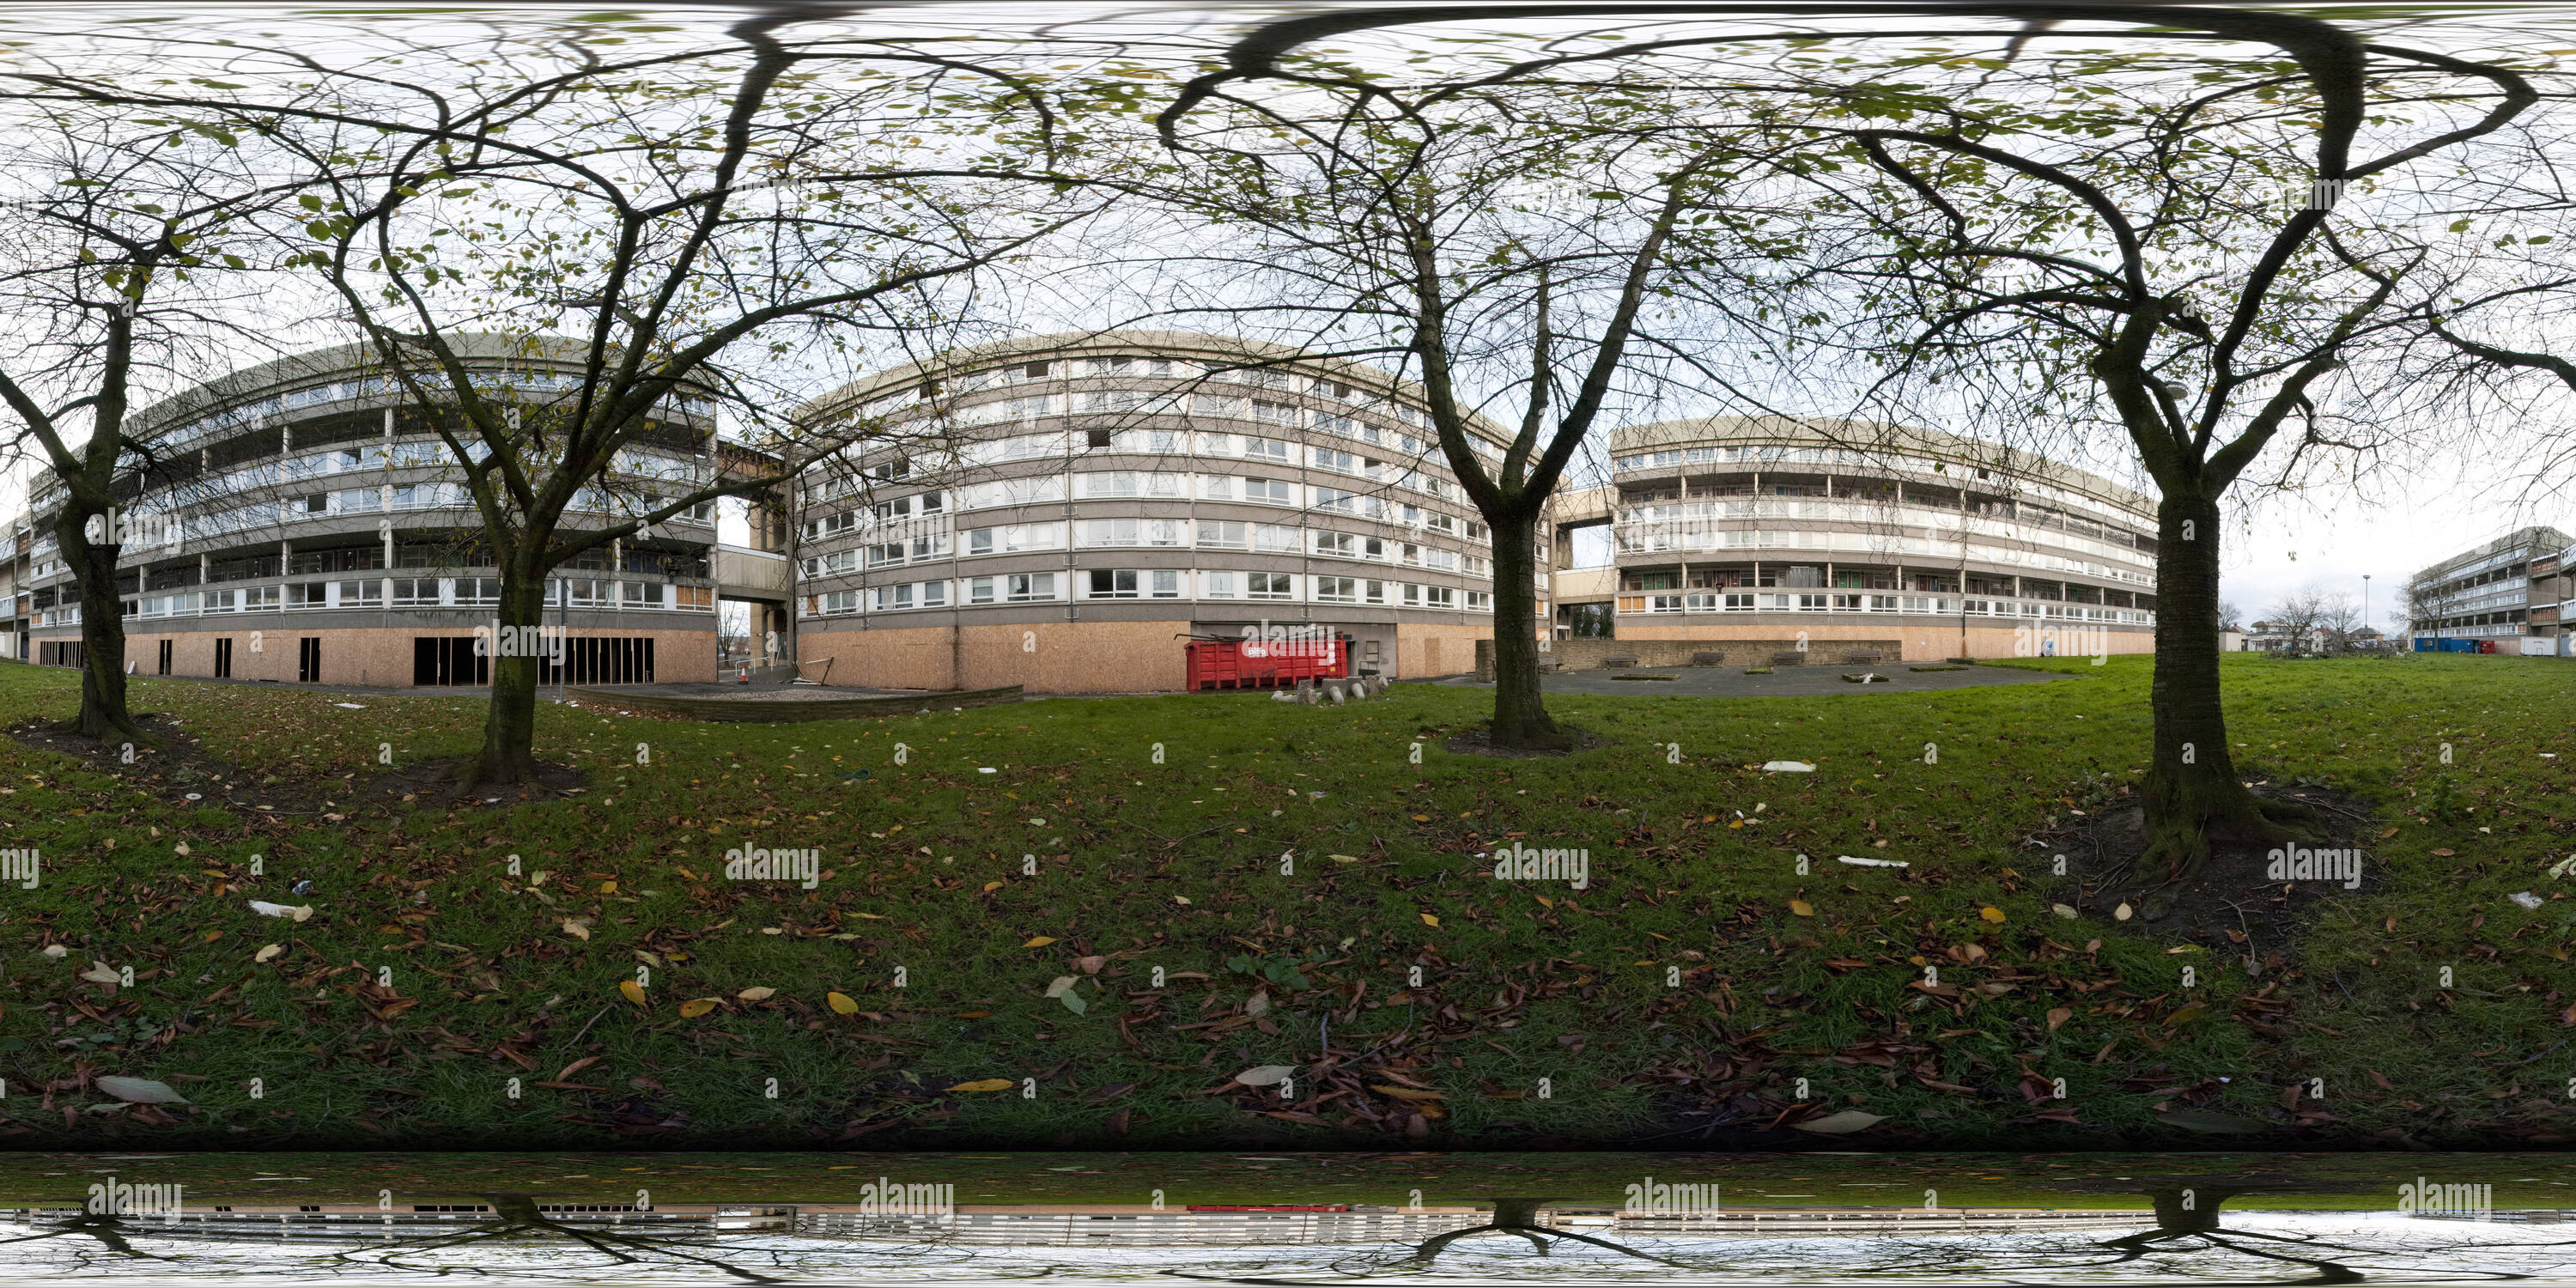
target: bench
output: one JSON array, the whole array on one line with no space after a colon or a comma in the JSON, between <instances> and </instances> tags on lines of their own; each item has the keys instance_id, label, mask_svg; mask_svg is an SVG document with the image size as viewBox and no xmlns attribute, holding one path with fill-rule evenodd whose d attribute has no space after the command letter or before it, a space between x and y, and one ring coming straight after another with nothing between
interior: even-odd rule
<instances>
[{"instance_id":1,"label":"bench","mask_svg":"<svg viewBox=\"0 0 2576 1288\"><path fill-rule=\"evenodd\" d=\"M1724 665L1726 655L1722 652L1703 651L1692 654L1692 666L1708 667Z\"/></svg>"},{"instance_id":2,"label":"bench","mask_svg":"<svg viewBox=\"0 0 2576 1288\"><path fill-rule=\"evenodd\" d=\"M1633 668L1639 664L1640 658L1636 655L1617 655L1605 657L1603 661L1603 666L1608 669L1616 669Z\"/></svg>"},{"instance_id":3,"label":"bench","mask_svg":"<svg viewBox=\"0 0 2576 1288\"><path fill-rule=\"evenodd\" d=\"M1788 665L1803 665L1806 659L1806 653L1799 651L1786 651L1772 654L1771 664L1775 666Z\"/></svg>"}]
</instances>

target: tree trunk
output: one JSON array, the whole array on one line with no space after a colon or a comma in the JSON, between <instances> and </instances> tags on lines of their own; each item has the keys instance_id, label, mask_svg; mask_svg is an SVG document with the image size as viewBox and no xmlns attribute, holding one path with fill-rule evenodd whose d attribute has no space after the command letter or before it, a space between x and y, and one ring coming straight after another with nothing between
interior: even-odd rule
<instances>
[{"instance_id":1,"label":"tree trunk","mask_svg":"<svg viewBox=\"0 0 2576 1288\"><path fill-rule=\"evenodd\" d=\"M462 767L457 778L464 787L535 782L539 770L533 753L534 719L543 658L563 646L559 637L542 638L546 578L542 568L504 565L497 624L501 627L492 643L491 678L484 743L478 753Z\"/></svg>"},{"instance_id":2,"label":"tree trunk","mask_svg":"<svg viewBox=\"0 0 2576 1288\"><path fill-rule=\"evenodd\" d=\"M1521 515L1492 525L1493 573L1493 653L1496 701L1488 739L1492 746L1525 749L1566 749L1572 740L1556 726L1545 709L1538 670L1537 627L1533 581L1536 567L1534 515Z\"/></svg>"},{"instance_id":3,"label":"tree trunk","mask_svg":"<svg viewBox=\"0 0 2576 1288\"><path fill-rule=\"evenodd\" d=\"M158 745L161 740L143 731L129 712L125 671L126 649L122 599L117 586L117 565L121 550L106 506L93 509L67 499L56 524L56 536L65 560L75 571L81 609L83 684L78 716L58 726L61 731L95 737L104 742L133 742L139 745ZM103 541L90 540L94 528Z\"/></svg>"},{"instance_id":4,"label":"tree trunk","mask_svg":"<svg viewBox=\"0 0 2576 1288\"><path fill-rule=\"evenodd\" d=\"M2219 533L2216 500L2169 487L2159 507L2157 619L2152 690L2153 752L2143 796L2148 858L2164 861L2169 879L2193 876L2207 859L2211 839L2258 840L2279 834L2235 773L2221 702L2218 641ZM2158 901L2150 901L2149 917L2162 915Z\"/></svg>"}]
</instances>

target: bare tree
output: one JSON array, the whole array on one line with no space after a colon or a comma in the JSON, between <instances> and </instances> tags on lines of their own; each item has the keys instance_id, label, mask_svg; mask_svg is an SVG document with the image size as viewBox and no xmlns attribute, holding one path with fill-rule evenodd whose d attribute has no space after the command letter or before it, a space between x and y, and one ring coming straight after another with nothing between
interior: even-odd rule
<instances>
[{"instance_id":1,"label":"bare tree","mask_svg":"<svg viewBox=\"0 0 2576 1288\"><path fill-rule=\"evenodd\" d=\"M2319 651L2320 635L2327 611L2326 594L2312 585L2284 595L2267 610L2262 624L2266 634L2281 636L2285 641L2277 650L2286 656L2301 657Z\"/></svg>"},{"instance_id":2,"label":"bare tree","mask_svg":"<svg viewBox=\"0 0 2576 1288\"><path fill-rule=\"evenodd\" d=\"M83 677L79 712L62 727L94 738L158 744L128 709L120 560L134 548L174 549L185 535L171 515L137 513L129 506L146 480L171 472L164 446L134 415L135 398L174 383L217 351L269 342L227 305L257 295L245 256L262 256L254 218L289 192L247 171L227 130L199 131L85 102L51 67L23 62L0 81L0 113L6 113L14 197L0 230L9 265L0 275L0 313L9 353L0 363L0 400L14 416L3 451L33 455L45 472L30 496L77 588Z\"/></svg>"},{"instance_id":3,"label":"bare tree","mask_svg":"<svg viewBox=\"0 0 2576 1288\"><path fill-rule=\"evenodd\" d=\"M541 626L549 570L652 529L719 496L762 493L873 430L864 415L804 426L787 416L816 370L951 335L971 309L964 279L1068 217L1055 184L1024 183L1060 143L1050 113L1024 78L955 50L799 26L797 15L761 12L711 34L604 15L558 21L519 20L466 51L397 30L373 37L387 61L334 66L292 47L233 44L223 52L230 79L147 96L95 81L80 88L95 101L141 105L201 128L257 133L263 154L305 183L294 266L312 270L371 355L447 448L501 577L497 624L517 632ZM464 785L533 780L537 657L507 651L494 661L484 745L456 771ZM715 455L691 402L721 409L766 463L671 473L639 449L677 434Z\"/></svg>"},{"instance_id":4,"label":"bare tree","mask_svg":"<svg viewBox=\"0 0 2576 1288\"><path fill-rule=\"evenodd\" d=\"M1207 304L1182 300L1174 310L1214 316L1332 356L1376 359L1419 380L1441 459L1491 532L1495 698L1489 737L1495 747L1561 749L1572 742L1547 713L1540 690L1536 588L1545 506L1587 436L1611 407L1645 398L1652 383L1638 370L1648 308L1666 289L1665 249L1678 223L1727 180L1739 140L1718 130L1677 145L1629 138L1646 108L1549 87L1397 69L1378 73L1294 46L1332 26L1299 20L1268 27L1233 47L1226 70L1194 80L1156 120L1166 159L1138 190L1214 231L1196 249ZM1498 424L1505 444L1496 452L1484 435Z\"/></svg>"},{"instance_id":5,"label":"bare tree","mask_svg":"<svg viewBox=\"0 0 2576 1288\"><path fill-rule=\"evenodd\" d=\"M2405 186L2419 169L2448 171L2475 143L2533 108L2539 93L2511 67L2376 41L2341 24L2278 11L2150 6L1960 6L1952 14L1991 12L2030 24L1995 34L1990 57L1950 62L1952 82L1895 89L1856 84L1835 40L1788 52L1766 76L1734 79L1786 96L1829 97L1858 122L1802 120L1820 155L1799 176L1818 192L1808 241L1818 327L1783 323L1784 348L1878 365L1859 397L1894 412L1992 427L2067 426L2067 446L2112 434L2159 490L2152 756L2143 787L2150 855L2176 877L2196 872L2216 839L2246 844L2280 836L2299 808L2256 799L2233 769L2217 670L2220 507L2241 480L2291 487L2337 452L2367 463L2425 437L2341 391L2403 379L2425 254ZM2426 107L2433 119L2374 145L2372 120L2399 102ZM2050 55L2058 21L2080 16L2112 25L2085 29L2078 52ZM2078 81L2098 77L2104 94L2069 95ZM2226 42L2268 51L2247 58Z\"/></svg>"},{"instance_id":6,"label":"bare tree","mask_svg":"<svg viewBox=\"0 0 2576 1288\"><path fill-rule=\"evenodd\" d=\"M2316 615L2315 624L2325 651L2340 654L2354 651L2358 643L2357 634L2366 624L2356 598L2348 590L2315 591Z\"/></svg>"}]
</instances>

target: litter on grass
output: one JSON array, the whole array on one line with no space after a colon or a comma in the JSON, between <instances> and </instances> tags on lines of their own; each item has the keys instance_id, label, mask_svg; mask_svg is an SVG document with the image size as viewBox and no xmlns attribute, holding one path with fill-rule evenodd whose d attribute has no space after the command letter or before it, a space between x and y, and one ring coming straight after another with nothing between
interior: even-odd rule
<instances>
[{"instance_id":1,"label":"litter on grass","mask_svg":"<svg viewBox=\"0 0 2576 1288\"><path fill-rule=\"evenodd\" d=\"M1813 772L1815 767L1812 763L1784 760L1777 760L1764 763L1761 767L1764 771L1775 772Z\"/></svg>"}]
</instances>

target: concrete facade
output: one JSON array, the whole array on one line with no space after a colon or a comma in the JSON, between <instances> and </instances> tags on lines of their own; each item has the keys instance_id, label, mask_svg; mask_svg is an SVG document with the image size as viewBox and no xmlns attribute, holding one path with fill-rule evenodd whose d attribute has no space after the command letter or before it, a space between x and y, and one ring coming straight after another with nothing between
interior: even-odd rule
<instances>
[{"instance_id":1,"label":"concrete facade","mask_svg":"<svg viewBox=\"0 0 2576 1288\"><path fill-rule=\"evenodd\" d=\"M2132 490L2024 451L1909 426L1838 420L1726 417L1656 423L1613 430L1611 484L1563 493L1555 504L1556 566L1571 565L1573 533L1588 527L1609 531L1612 565L1565 570L1555 576L1558 639L1608 628L1619 640L1901 639L1904 660L2153 652L2155 503Z\"/></svg>"},{"instance_id":2,"label":"concrete facade","mask_svg":"<svg viewBox=\"0 0 2576 1288\"><path fill-rule=\"evenodd\" d=\"M798 500L801 674L834 685L1025 685L1033 692L1161 692L1185 686L1185 636L1239 641L1279 628L1350 637L1352 669L1407 679L1462 674L1473 668L1473 641L1492 635L1492 540L1455 481L1416 388L1374 368L1228 337L1170 331L1048 336L965 350L838 389L798 413L808 423L875 415L902 448L874 444L808 472ZM1501 429L1476 420L1470 438L1489 466L1504 450ZM1534 583L1544 621L1547 581Z\"/></svg>"},{"instance_id":3,"label":"concrete facade","mask_svg":"<svg viewBox=\"0 0 2576 1288\"><path fill-rule=\"evenodd\" d=\"M119 546L118 582L133 673L409 687L421 673L415 641L468 640L491 620L500 584L460 472L434 426L360 347L340 347L259 364L187 390L137 413L128 432L154 444L159 464L114 485L117 513L91 540ZM614 655L627 667L650 653L654 681L712 680L717 635L712 504L667 520L657 533L614 541L576 556L549 576L544 624L563 633L572 681L591 680L594 660ZM600 530L702 486L712 475L713 405L684 399L662 406L610 472L565 513L566 528ZM80 632L77 589L51 526L64 490L48 476L7 530L6 619L22 632L8 643L30 661L60 664L76 656ZM485 394L540 415L577 382L567 359L541 342L509 346L492 337L459 337L459 346L494 382ZM778 580L789 565L783 553L762 554L762 569ZM429 668L439 684L452 683L455 666ZM784 585L758 592L786 602Z\"/></svg>"}]
</instances>

